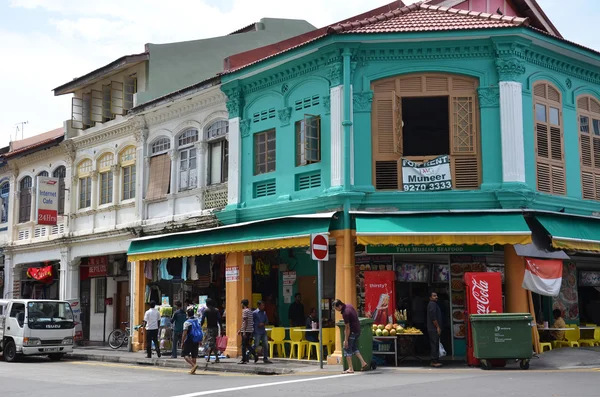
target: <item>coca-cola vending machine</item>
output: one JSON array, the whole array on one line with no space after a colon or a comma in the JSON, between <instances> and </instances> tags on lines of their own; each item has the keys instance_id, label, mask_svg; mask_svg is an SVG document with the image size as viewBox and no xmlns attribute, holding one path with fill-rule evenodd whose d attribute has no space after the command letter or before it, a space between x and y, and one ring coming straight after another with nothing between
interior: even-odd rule
<instances>
[{"instance_id":1,"label":"coca-cola vending machine","mask_svg":"<svg viewBox=\"0 0 600 397\"><path fill-rule=\"evenodd\" d=\"M494 312L499 313L503 313L502 286L502 277L500 273L494 272L469 272L464 274L466 298L466 305L467 341L467 364L473 366L479 366L479 361L474 357L473 350L473 344L471 326L469 319L471 314L488 314Z\"/></svg>"}]
</instances>

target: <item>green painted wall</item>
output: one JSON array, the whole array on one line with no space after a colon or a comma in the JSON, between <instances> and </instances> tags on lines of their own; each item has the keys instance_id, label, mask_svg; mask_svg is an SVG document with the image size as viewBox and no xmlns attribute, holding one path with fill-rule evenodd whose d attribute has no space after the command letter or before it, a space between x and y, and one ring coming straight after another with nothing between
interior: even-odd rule
<instances>
[{"instance_id":1,"label":"green painted wall","mask_svg":"<svg viewBox=\"0 0 600 397\"><path fill-rule=\"evenodd\" d=\"M270 109L278 113L275 118L251 124L248 133L242 140L242 194L240 206L231 206L217 215L225 223L231 223L292 214L341 209L345 199L349 198L352 209L381 208L418 211L453 209L473 209L526 208L556 211L562 208L568 213L589 215L600 210L599 202L581 199L578 119L575 105L578 94L591 94L600 100L600 74L595 66L567 57L557 51L570 50L600 63L600 56L574 46L544 36L527 29L511 29L512 36L506 36L506 30L486 31L492 38L481 39L481 32L454 32L395 35L347 35L331 36L230 75L224 76L223 90L227 95L239 83L243 102L242 119L251 120L254 113ZM475 77L479 80L480 108L480 148L482 156L482 184L479 190L418 193L374 191L372 181L371 138L371 104L361 106L361 99L370 96L371 82L391 76L422 72L441 72ZM323 100L319 106L301 111L294 110L294 100L315 95L326 100L330 88L341 84L341 49L348 44L353 51L352 80L354 95L354 138L355 184L349 191L330 189L330 116ZM564 152L566 165L567 196L554 196L536 192L536 181L532 88L534 83L542 80L551 82L563 95ZM523 114L526 181L524 185L502 183L501 129L498 85L501 80L522 82L523 88ZM307 167L295 167L294 121L299 120L305 112L322 116L321 139L323 144L321 163ZM252 135L270 128L277 128L277 168L275 172L258 176L253 175L254 157ZM322 187L301 192L296 190L295 177L303 171L321 171ZM254 198L255 183L275 179L277 186L276 195ZM292 106L290 124L277 118L279 111ZM421 40L416 42L385 44L380 42L400 37ZM555 48L556 52L534 45L533 38ZM272 69L258 72L269 64L273 65ZM456 40L438 40L441 36ZM503 69L499 66L504 62L508 66ZM343 155L350 155L347 147Z\"/></svg>"},{"instance_id":2,"label":"green painted wall","mask_svg":"<svg viewBox=\"0 0 600 397\"><path fill-rule=\"evenodd\" d=\"M222 72L224 59L232 55L268 45L314 30L314 26L302 20L263 18L258 22L259 30L255 31L199 40L162 44L147 44L150 54L150 58L148 62L148 84L145 92L138 93L138 105L213 77Z\"/></svg>"}]
</instances>

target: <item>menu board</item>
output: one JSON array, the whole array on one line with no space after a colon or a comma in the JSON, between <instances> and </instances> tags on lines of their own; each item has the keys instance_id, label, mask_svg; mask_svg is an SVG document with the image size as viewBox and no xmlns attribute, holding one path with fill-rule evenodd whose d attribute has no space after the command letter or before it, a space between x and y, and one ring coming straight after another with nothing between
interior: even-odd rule
<instances>
[{"instance_id":1,"label":"menu board","mask_svg":"<svg viewBox=\"0 0 600 397\"><path fill-rule=\"evenodd\" d=\"M579 318L579 308L577 284L577 272L575 263L565 261L563 267L563 275L561 287L559 295L557 297L553 297L553 309L558 309L562 311L564 320L568 323L571 321L577 321Z\"/></svg>"},{"instance_id":2,"label":"menu board","mask_svg":"<svg viewBox=\"0 0 600 397\"><path fill-rule=\"evenodd\" d=\"M364 274L365 271L374 271L393 270L393 257L390 255L369 255L363 256L355 257L355 277L356 285L357 305L356 309L360 317L365 315L365 297Z\"/></svg>"},{"instance_id":3,"label":"menu board","mask_svg":"<svg viewBox=\"0 0 600 397\"><path fill-rule=\"evenodd\" d=\"M474 259L482 259L468 256L451 256L450 273L450 283L452 315L453 349L454 356L466 356L466 347L467 325L465 322L466 302L464 275L467 272L486 272L487 268L485 264L476 262L472 263L459 262L462 261L467 262Z\"/></svg>"},{"instance_id":4,"label":"menu board","mask_svg":"<svg viewBox=\"0 0 600 397\"><path fill-rule=\"evenodd\" d=\"M579 286L590 287L600 287L600 272L596 271L579 271Z\"/></svg>"},{"instance_id":5,"label":"menu board","mask_svg":"<svg viewBox=\"0 0 600 397\"><path fill-rule=\"evenodd\" d=\"M430 279L430 264L401 264L396 266L397 276L397 280L401 282L415 282L428 283Z\"/></svg>"}]
</instances>

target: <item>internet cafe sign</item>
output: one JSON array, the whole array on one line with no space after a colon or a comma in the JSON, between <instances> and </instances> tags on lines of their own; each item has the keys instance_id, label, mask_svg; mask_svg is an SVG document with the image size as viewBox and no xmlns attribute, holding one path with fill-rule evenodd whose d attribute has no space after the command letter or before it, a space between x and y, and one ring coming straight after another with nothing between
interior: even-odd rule
<instances>
[{"instance_id":1,"label":"internet cafe sign","mask_svg":"<svg viewBox=\"0 0 600 397\"><path fill-rule=\"evenodd\" d=\"M58 200L58 191L59 183L58 178L45 177L41 176L37 178L37 223L41 225L57 225Z\"/></svg>"},{"instance_id":2,"label":"internet cafe sign","mask_svg":"<svg viewBox=\"0 0 600 397\"><path fill-rule=\"evenodd\" d=\"M450 190L452 187L452 181L450 167L450 156L444 155L422 163L416 163L410 160L402 159L403 191L435 191Z\"/></svg>"}]
</instances>

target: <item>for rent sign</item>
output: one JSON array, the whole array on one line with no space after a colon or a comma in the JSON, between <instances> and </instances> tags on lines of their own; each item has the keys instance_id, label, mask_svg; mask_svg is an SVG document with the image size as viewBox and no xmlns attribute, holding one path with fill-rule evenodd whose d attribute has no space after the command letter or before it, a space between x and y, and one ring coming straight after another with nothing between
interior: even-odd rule
<instances>
[{"instance_id":1,"label":"for rent sign","mask_svg":"<svg viewBox=\"0 0 600 397\"><path fill-rule=\"evenodd\" d=\"M450 167L450 158L447 154L423 163L417 163L402 158L403 191L435 191L448 190L452 189L452 181Z\"/></svg>"},{"instance_id":2,"label":"for rent sign","mask_svg":"<svg viewBox=\"0 0 600 397\"><path fill-rule=\"evenodd\" d=\"M58 178L44 177L37 177L37 223L43 225L57 225L58 200L58 192L59 182Z\"/></svg>"}]
</instances>

